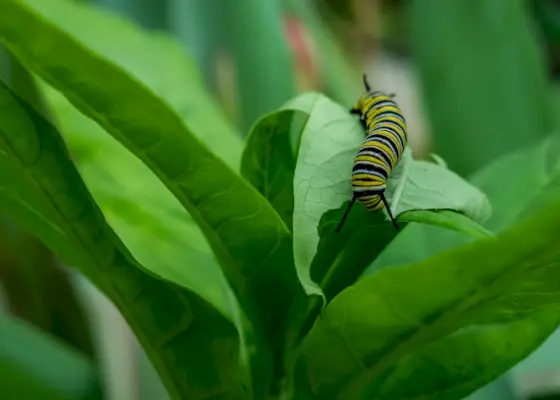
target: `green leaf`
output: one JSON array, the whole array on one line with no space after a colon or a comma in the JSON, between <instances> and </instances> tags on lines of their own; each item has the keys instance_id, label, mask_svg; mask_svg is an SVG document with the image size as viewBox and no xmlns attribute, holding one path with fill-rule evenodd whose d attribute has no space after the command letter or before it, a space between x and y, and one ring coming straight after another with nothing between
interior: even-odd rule
<instances>
[{"instance_id":1,"label":"green leaf","mask_svg":"<svg viewBox=\"0 0 560 400\"><path fill-rule=\"evenodd\" d=\"M491 236L493 236L493 234L463 214L458 213L445 210L439 211L409 211L399 216L399 220L405 222L409 221L414 222L419 222L428 225L438 226L444 228L461 232L476 239Z\"/></svg>"},{"instance_id":2,"label":"green leaf","mask_svg":"<svg viewBox=\"0 0 560 400\"><path fill-rule=\"evenodd\" d=\"M0 174L3 178L0 183L0 210L6 212L25 229L33 232L52 249L55 254L69 264L77 267L112 300L126 319L149 356L172 398L200 398L227 393L233 396L240 391L239 380L238 333L232 324L200 297L173 284L156 279L145 273L107 225L70 159L58 132L28 106L0 85Z\"/></svg>"},{"instance_id":3,"label":"green leaf","mask_svg":"<svg viewBox=\"0 0 560 400\"><path fill-rule=\"evenodd\" d=\"M560 324L560 317L555 309L535 311L530 317L512 321L506 324L490 324L465 328L445 338L429 344L413 355L403 358L397 367L380 387L370 387L365 393L377 393L376 398L387 400L398 398L431 399L436 396L442 399L461 399L499 377L537 349Z\"/></svg>"},{"instance_id":4,"label":"green leaf","mask_svg":"<svg viewBox=\"0 0 560 400\"><path fill-rule=\"evenodd\" d=\"M106 217L108 222L142 266L164 279L177 283L200 295L240 328L238 304L204 236L190 215L147 166L110 136L105 133L97 124L80 113L58 92L50 88L44 88L43 92L50 109L56 119L84 181Z\"/></svg>"},{"instance_id":5,"label":"green leaf","mask_svg":"<svg viewBox=\"0 0 560 400\"><path fill-rule=\"evenodd\" d=\"M351 170L356 151L365 138L365 134L359 122L340 106L320 94L307 93L291 101L285 108L306 109L310 116L301 139L294 179L294 255L299 278L308 293L322 295L322 291L313 278L312 264L320 242L320 234L317 230L321 217L329 210L338 209L341 216L351 195ZM401 161L393 172L388 182L387 197L395 217L406 211L448 209L464 213L469 217L478 221L485 220L490 212L489 204L483 193L443 166L422 161L413 160L408 148ZM357 226L350 219L340 232L351 231ZM394 233L382 234L378 236L376 230L376 237L383 236L389 239L380 241L384 246L394 237ZM370 252L370 263L383 247ZM364 213L357 205L350 215L358 213L363 217ZM339 237L341 244L345 240Z\"/></svg>"},{"instance_id":6,"label":"green leaf","mask_svg":"<svg viewBox=\"0 0 560 400\"><path fill-rule=\"evenodd\" d=\"M102 399L100 380L91 361L84 355L31 325L8 315L1 315L0 320L0 385L2 389L2 396L8 398L61 400L66 399L76 399L87 400Z\"/></svg>"},{"instance_id":7,"label":"green leaf","mask_svg":"<svg viewBox=\"0 0 560 400\"><path fill-rule=\"evenodd\" d=\"M56 84L53 79L58 81L57 65L65 66L80 64L80 69L71 77L77 79L82 70L92 74L89 80L82 81L88 86L95 81L95 77L103 74L104 68L115 69L140 85L144 94L133 103L143 105L143 110L150 110L145 114L156 113L161 106L155 103L164 102L191 130L196 137L222 159L231 169L238 170L240 161L243 143L241 135L226 119L222 111L205 88L199 71L180 43L170 35L159 32L151 33L140 28L135 24L111 12L87 4L60 0L33 0L15 1L7 0L2 8L5 16L9 15L7 5L14 2L21 11L32 12L44 33L50 33L28 50L41 49L46 52L60 44L59 40L67 41L71 36L73 45L58 48L57 62L53 63L46 58L33 60L43 72L31 69L57 88L66 78ZM134 96L125 86L119 86L112 89L122 97ZM110 108L105 98L96 98L96 105L106 110ZM80 57L74 52L75 46L87 53ZM71 96L73 104L76 100L77 93ZM94 64L87 64L85 61L95 59ZM1 30L7 34L7 25ZM82 87L82 91L89 90L95 89ZM69 94L70 86L64 93ZM144 134L138 133L139 140ZM68 58L73 60L67 65ZM26 67L28 63L21 60ZM152 118L157 119L157 113Z\"/></svg>"},{"instance_id":8,"label":"green leaf","mask_svg":"<svg viewBox=\"0 0 560 400\"><path fill-rule=\"evenodd\" d=\"M560 250L556 244L560 237L560 208L557 202L556 207L543 211L539 216L496 237L482 240L435 256L420 263L386 269L364 278L338 295L323 311L323 318L318 320L303 345L302 364L310 386L316 398L331 398L334 392L339 399L358 398L366 392L368 398L399 398L392 390L411 398L430 398L450 388L442 387L441 374L433 374L431 380L424 381L428 376L424 369L412 372L415 366L421 365L418 357L437 363L449 373L463 375L454 377L454 396L441 398L461 398L523 358L543 340L559 322L556 309L560 298L560 281L551 278L560 273ZM478 341L482 349L494 346L498 355L508 352L508 359L494 358L494 365L484 366L481 356L472 353ZM520 322L532 316L547 320L542 326L531 321L524 325ZM452 366L471 363L471 367L462 371ZM402 378L406 375L406 380L391 381L393 373ZM505 346L498 343L509 339L515 345ZM502 334L508 330L515 335L508 339ZM524 327L535 330L525 334ZM437 344L437 340L445 340L444 344ZM466 335L459 341L457 335Z\"/></svg>"},{"instance_id":9,"label":"green leaf","mask_svg":"<svg viewBox=\"0 0 560 400\"><path fill-rule=\"evenodd\" d=\"M130 75L97 53L97 47L79 34L92 19L102 27L106 18L84 7L57 0L24 1L0 0L0 6L7 17L0 20L0 37L23 64L64 94L76 108L95 121L118 140L147 165L183 205L203 231L242 305L257 329L273 347L281 335L282 321L290 305L297 282L292 266L291 235L269 203L244 180L238 176L198 141L175 112L168 105ZM71 30L73 37L68 33L68 26L76 28ZM206 130L200 128L199 135L205 135Z\"/></svg>"},{"instance_id":10,"label":"green leaf","mask_svg":"<svg viewBox=\"0 0 560 400\"><path fill-rule=\"evenodd\" d=\"M435 151L446 159L452 169L463 175L467 175L503 154L533 143L551 132L552 116L548 104L547 74L536 38L532 29L525 0L497 0L491 2L480 0L459 3L442 0L412 1L410 9L410 39L419 71L428 113L434 136Z\"/></svg>"},{"instance_id":11,"label":"green leaf","mask_svg":"<svg viewBox=\"0 0 560 400\"><path fill-rule=\"evenodd\" d=\"M248 136L242 158L241 173L271 204L287 226L291 231L293 214L293 180L299 140L308 119L308 114L295 110L282 110L261 118L253 128Z\"/></svg>"}]
</instances>

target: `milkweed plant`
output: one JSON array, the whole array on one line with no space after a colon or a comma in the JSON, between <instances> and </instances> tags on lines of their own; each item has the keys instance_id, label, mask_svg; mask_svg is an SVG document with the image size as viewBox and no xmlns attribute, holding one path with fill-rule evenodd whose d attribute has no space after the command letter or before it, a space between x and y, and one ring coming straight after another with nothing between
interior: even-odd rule
<instances>
[{"instance_id":1,"label":"milkweed plant","mask_svg":"<svg viewBox=\"0 0 560 400\"><path fill-rule=\"evenodd\" d=\"M65 263L79 270L114 303L132 329L172 399L430 399L460 399L491 381L531 353L559 325L560 275L560 210L544 186L551 185L558 170L559 138L553 135L536 145L497 158L467 180L448 168L439 156L416 160L408 147L388 179L385 195L400 229L396 231L384 210L369 212L356 203L339 233L335 231L352 197L351 182L353 159L366 134L358 118L325 94L310 92L299 95L256 122L244 141L228 123L201 84L196 71L177 43L166 36L148 34L117 18L81 5L57 0L0 0L0 39L27 71L48 111L43 114L30 100L5 83L0 86L0 203L4 212L38 237ZM493 205L502 197L516 203L518 191L534 193L531 200L517 206L515 222ZM540 182L527 176L532 161L555 158L538 170ZM519 179L503 179L504 172Z\"/></svg>"}]
</instances>

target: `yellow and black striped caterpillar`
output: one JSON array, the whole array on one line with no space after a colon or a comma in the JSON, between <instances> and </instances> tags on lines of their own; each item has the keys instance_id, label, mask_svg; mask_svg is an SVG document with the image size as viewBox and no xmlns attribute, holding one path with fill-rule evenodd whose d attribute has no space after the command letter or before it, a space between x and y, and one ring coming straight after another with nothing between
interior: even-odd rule
<instances>
[{"instance_id":1,"label":"yellow and black striped caterpillar","mask_svg":"<svg viewBox=\"0 0 560 400\"><path fill-rule=\"evenodd\" d=\"M367 137L360 147L355 158L352 174L352 189L353 195L349 205L336 231L339 232L356 200L364 206L369 211L379 210L385 207L394 226L398 231L398 226L392 214L384 193L388 177L401 158L407 143L407 132L406 123L400 109L393 100L394 94L385 94L379 91L372 91L364 73L363 81L366 92L351 109L349 113L358 115L367 133Z\"/></svg>"}]
</instances>

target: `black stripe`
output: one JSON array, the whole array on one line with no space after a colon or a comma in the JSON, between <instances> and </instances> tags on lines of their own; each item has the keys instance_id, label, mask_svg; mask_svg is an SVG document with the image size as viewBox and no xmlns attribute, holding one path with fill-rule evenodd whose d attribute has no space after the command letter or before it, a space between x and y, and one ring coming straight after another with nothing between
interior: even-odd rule
<instances>
[{"instance_id":1,"label":"black stripe","mask_svg":"<svg viewBox=\"0 0 560 400\"><path fill-rule=\"evenodd\" d=\"M381 135L380 134L376 134L376 135L369 136L367 140L370 141L375 141L380 142L388 146L394 154L397 161L397 163L402 154L399 150L398 143L395 141L400 139L394 139L390 137Z\"/></svg>"},{"instance_id":2,"label":"black stripe","mask_svg":"<svg viewBox=\"0 0 560 400\"><path fill-rule=\"evenodd\" d=\"M368 137L374 137L378 134L375 132L384 131L388 131L392 133L396 136L400 143L403 149L405 148L405 144L403 139L396 129L392 128L394 127L378 126L380 127L375 127L369 132ZM406 133L405 136L406 138Z\"/></svg>"},{"instance_id":3,"label":"black stripe","mask_svg":"<svg viewBox=\"0 0 560 400\"><path fill-rule=\"evenodd\" d=\"M384 181L386 181L388 177L388 173L385 168L380 165L370 162L363 161L359 161L354 164L352 172L352 175L356 174L356 171L360 170L364 170L368 171L372 173L374 172L380 175L380 178Z\"/></svg>"},{"instance_id":4,"label":"black stripe","mask_svg":"<svg viewBox=\"0 0 560 400\"><path fill-rule=\"evenodd\" d=\"M392 100L385 99L381 99L383 100L374 101L368 109L363 111L363 114L367 117L371 113L373 109L378 108L379 108L379 104L387 102ZM381 92L377 91L376 92L372 92L369 97L370 99L374 99L376 97L388 97L387 95Z\"/></svg>"},{"instance_id":5,"label":"black stripe","mask_svg":"<svg viewBox=\"0 0 560 400\"><path fill-rule=\"evenodd\" d=\"M383 149L377 148L364 148L365 142L360 149L358 153L359 156L361 154L359 153L365 154L370 153L375 157L384 161L386 165L390 167L392 166L390 156L383 151ZM366 142L369 141L368 139Z\"/></svg>"},{"instance_id":6,"label":"black stripe","mask_svg":"<svg viewBox=\"0 0 560 400\"><path fill-rule=\"evenodd\" d=\"M396 144L393 140L387 137L383 137L379 135L372 136L374 137L369 137L365 143L370 142L377 142L386 145L395 156L396 162L398 162L400 157L400 153ZM395 166L392 161L390 161L388 165L389 165L391 169ZM386 156L386 160L392 160L388 154L383 154ZM379 149L379 152L385 152L381 149Z\"/></svg>"},{"instance_id":7,"label":"black stripe","mask_svg":"<svg viewBox=\"0 0 560 400\"><path fill-rule=\"evenodd\" d=\"M372 122L375 126L375 123L382 122L389 122L396 123L396 122L391 120L383 121L385 118L390 117L394 117L399 121L403 124L402 125L397 123L403 130L407 122L403 118L402 114L392 111L384 111L375 116L375 117Z\"/></svg>"},{"instance_id":8,"label":"black stripe","mask_svg":"<svg viewBox=\"0 0 560 400\"><path fill-rule=\"evenodd\" d=\"M384 191L386 189L382 188L384 189L374 189L363 191L355 191L354 193L354 197L355 195L357 199L362 199L360 198L371 196L375 196Z\"/></svg>"}]
</instances>

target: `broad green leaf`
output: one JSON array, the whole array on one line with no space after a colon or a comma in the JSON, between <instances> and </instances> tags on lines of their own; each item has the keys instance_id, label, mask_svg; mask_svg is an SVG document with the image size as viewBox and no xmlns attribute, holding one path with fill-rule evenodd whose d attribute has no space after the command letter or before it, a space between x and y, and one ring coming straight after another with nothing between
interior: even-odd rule
<instances>
[{"instance_id":1,"label":"broad green leaf","mask_svg":"<svg viewBox=\"0 0 560 400\"><path fill-rule=\"evenodd\" d=\"M201 228L242 305L257 329L273 347L281 335L278 328L290 305L297 282L293 268L290 233L269 203L244 180L238 176L196 139L176 113L164 102L134 78L97 53L95 48L81 40L78 31L83 28L76 22L94 15L86 9L71 7L59 0L28 0L22 1L0 0L0 6L7 17L0 20L0 37L23 64L65 95L76 108L95 121L118 140L147 165L183 205ZM62 28L57 17L66 14L77 29L75 38Z\"/></svg>"},{"instance_id":2,"label":"broad green leaf","mask_svg":"<svg viewBox=\"0 0 560 400\"><path fill-rule=\"evenodd\" d=\"M38 399L59 400L68 399L87 400L102 399L101 381L91 360L84 355L48 334L17 318L2 314L0 318L0 386L2 390L2 397L10 399Z\"/></svg>"},{"instance_id":3,"label":"broad green leaf","mask_svg":"<svg viewBox=\"0 0 560 400\"><path fill-rule=\"evenodd\" d=\"M242 159L241 174L246 179L268 200L290 230L292 226L293 206L294 201L293 180L299 140L308 118L308 114L295 110L282 110L263 117L253 128L248 137Z\"/></svg>"},{"instance_id":4,"label":"broad green leaf","mask_svg":"<svg viewBox=\"0 0 560 400\"><path fill-rule=\"evenodd\" d=\"M427 111L434 135L435 151L446 159L452 169L465 176L505 153L533 143L550 133L552 118L548 104L547 76L543 60L524 0L498 0L494 1L478 0L457 3L444 0L414 0L409 7L411 45L419 71L419 77L423 88Z\"/></svg>"},{"instance_id":5,"label":"broad green leaf","mask_svg":"<svg viewBox=\"0 0 560 400\"><path fill-rule=\"evenodd\" d=\"M243 144L241 136L225 118L223 113L204 87L200 73L180 43L171 36L160 32L149 32L113 13L87 4L62 0L23 0L18 6L36 13L36 18L41 18L42 26L51 33L35 46L47 52L50 45L56 47L61 34L71 36L74 41L73 45L82 47L82 51L88 51L88 56L80 57L68 47L58 49L59 62L43 64L38 58L36 67L43 69L50 69L54 75L45 76L37 70L33 71L58 89L59 85L54 83L53 79L58 80L54 67L59 64L67 68L64 59L68 57L79 57L72 62L81 64L81 69L102 74L98 63L88 65L85 61L93 57L98 61L107 60L111 68L119 68L121 73L126 73L128 78L142 84L142 89L170 107L191 130L198 139L214 152L231 168L238 170ZM143 107L148 115L158 109L153 100L146 101L146 94L136 102L147 101ZM123 86L114 89L122 96L127 97L131 95ZM2 6L4 16L8 16L8 9ZM96 98L102 103L108 101L103 98ZM93 74L90 81L95 82Z\"/></svg>"},{"instance_id":6,"label":"broad green leaf","mask_svg":"<svg viewBox=\"0 0 560 400\"><path fill-rule=\"evenodd\" d=\"M394 394L384 397L387 391L394 390L412 397L416 390L413 382L427 377L420 369L417 376L410 373L419 364L418 356L441 361L448 354L454 354L453 362L473 359L472 350L478 339L485 336L500 354L507 348L509 360L499 367L471 368L459 379L462 386L456 393L459 398L466 395L501 372L523 357L550 333L552 327L559 322L556 311L560 296L560 285L558 279L550 279L560 273L560 249L556 244L560 238L560 207L558 203L535 218L496 237L482 240L437 255L420 263L386 269L362 279L339 294L323 311L323 318L318 320L303 344L303 355L300 361L305 368L307 380L316 398L331 398L334 392L338 399L359 398L367 388L367 397L395 398ZM444 390L437 375L433 380L419 383L424 399ZM518 322L536 313L548 321L542 326L531 323L527 327L540 330L526 335ZM485 328L495 329L500 325L516 333L512 340L517 346L500 346L496 343L505 339L498 329L491 336ZM401 380L391 387L391 374L403 374L408 371L406 388ZM476 342L466 345L453 337L471 331L470 339ZM446 339L445 346L437 348L436 341Z\"/></svg>"},{"instance_id":7,"label":"broad green leaf","mask_svg":"<svg viewBox=\"0 0 560 400\"><path fill-rule=\"evenodd\" d=\"M370 393L377 399L390 400L398 398L431 399L435 396L441 399L459 399L463 398L502 375L512 367L528 356L547 339L560 323L560 317L555 309L537 310L528 318L523 318L506 323L480 325L463 329L445 338L429 344L420 351L403 359L381 386L373 385L363 394L367 397Z\"/></svg>"},{"instance_id":8,"label":"broad green leaf","mask_svg":"<svg viewBox=\"0 0 560 400\"><path fill-rule=\"evenodd\" d=\"M312 278L311 266L319 245L320 237L317 227L322 216L329 210L336 209L342 214L351 195L351 171L354 158L359 146L366 137L360 123L343 108L320 94L307 93L291 101L285 108L306 109L310 116L301 139L294 177L294 214L293 218L294 254L298 275L308 294L322 294L320 288ZM413 160L408 148L402 159L393 172L388 182L387 197L395 217L406 211L448 209L463 213L478 222L487 218L490 212L489 204L483 193L443 166L422 161ZM350 231L356 227L348 222L341 231ZM372 252L370 262L383 248L379 248ZM389 238L385 245L395 234L380 234ZM361 211L353 210L350 215ZM358 204L355 209L361 208ZM423 218L425 222L430 220Z\"/></svg>"},{"instance_id":9,"label":"broad green leaf","mask_svg":"<svg viewBox=\"0 0 560 400\"><path fill-rule=\"evenodd\" d=\"M110 136L105 133L97 124L80 113L59 93L49 87L43 92L87 186L106 217L108 222L142 266L159 276L179 284L197 293L240 327L238 305L209 246L202 233L189 214L147 166Z\"/></svg>"},{"instance_id":10,"label":"broad green leaf","mask_svg":"<svg viewBox=\"0 0 560 400\"><path fill-rule=\"evenodd\" d=\"M0 208L26 229L33 232L52 249L54 253L66 262L77 267L112 300L126 319L149 356L172 398L200 398L228 394L235 397L240 391L239 373L238 332L220 313L197 295L172 284L156 279L145 273L108 226L71 161L58 133L30 107L17 98L0 84L0 174L3 178L0 183Z\"/></svg>"}]
</instances>

